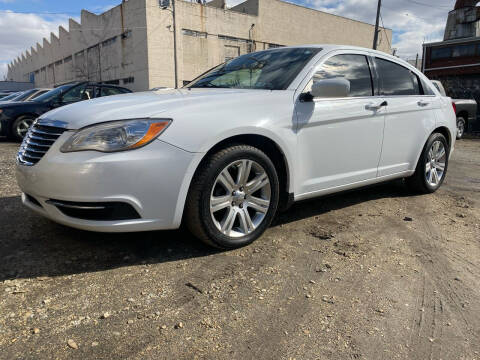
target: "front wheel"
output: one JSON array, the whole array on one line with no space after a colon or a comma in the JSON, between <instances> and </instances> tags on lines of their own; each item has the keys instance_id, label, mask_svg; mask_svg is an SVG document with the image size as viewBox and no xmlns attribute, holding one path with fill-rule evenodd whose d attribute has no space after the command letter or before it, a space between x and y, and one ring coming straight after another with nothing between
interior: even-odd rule
<instances>
[{"instance_id":1,"label":"front wheel","mask_svg":"<svg viewBox=\"0 0 480 360\"><path fill-rule=\"evenodd\" d=\"M440 133L433 133L429 138L423 150L417 165L414 175L406 180L407 185L416 192L423 193L432 193L439 189L445 178L447 173L448 165L449 146L445 137Z\"/></svg>"},{"instance_id":2,"label":"front wheel","mask_svg":"<svg viewBox=\"0 0 480 360\"><path fill-rule=\"evenodd\" d=\"M279 199L279 181L275 167L267 155L257 148L246 145L236 145L219 151L203 161L192 182L187 200L184 220L189 230L197 237L212 246L223 249L232 249L241 247L251 243L261 236L271 223L277 210Z\"/></svg>"},{"instance_id":3,"label":"front wheel","mask_svg":"<svg viewBox=\"0 0 480 360\"><path fill-rule=\"evenodd\" d=\"M23 139L26 135L30 127L33 123L35 119L34 117L28 115L24 115L19 117L13 122L11 127L9 137L13 140L21 142Z\"/></svg>"},{"instance_id":4,"label":"front wheel","mask_svg":"<svg viewBox=\"0 0 480 360\"><path fill-rule=\"evenodd\" d=\"M458 117L457 120L457 133L456 137L457 139L461 139L465 133L466 123L465 119L462 117Z\"/></svg>"}]
</instances>

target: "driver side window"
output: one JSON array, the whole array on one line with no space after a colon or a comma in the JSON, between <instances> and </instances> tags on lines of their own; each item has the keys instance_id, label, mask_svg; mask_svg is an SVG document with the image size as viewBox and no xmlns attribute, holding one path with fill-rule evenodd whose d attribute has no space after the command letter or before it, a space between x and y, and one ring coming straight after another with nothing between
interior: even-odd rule
<instances>
[{"instance_id":1,"label":"driver side window","mask_svg":"<svg viewBox=\"0 0 480 360\"><path fill-rule=\"evenodd\" d=\"M65 103L71 103L86 100L93 99L94 97L93 91L93 87L85 85L79 85L69 90L63 95L62 100Z\"/></svg>"},{"instance_id":2,"label":"driver side window","mask_svg":"<svg viewBox=\"0 0 480 360\"><path fill-rule=\"evenodd\" d=\"M350 81L350 90L349 97L356 97L373 96L373 84L369 65L366 56L362 55L347 54L345 55L336 55L327 60L315 74L305 88L304 92L311 92L313 82L322 80L340 78Z\"/></svg>"}]
</instances>

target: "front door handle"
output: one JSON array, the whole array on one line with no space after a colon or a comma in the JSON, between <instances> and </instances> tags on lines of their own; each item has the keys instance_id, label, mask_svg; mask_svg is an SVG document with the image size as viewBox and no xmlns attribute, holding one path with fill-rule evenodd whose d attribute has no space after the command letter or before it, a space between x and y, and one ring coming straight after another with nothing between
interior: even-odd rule
<instances>
[{"instance_id":1,"label":"front door handle","mask_svg":"<svg viewBox=\"0 0 480 360\"><path fill-rule=\"evenodd\" d=\"M381 104L377 104L371 103L367 104L365 107L366 110L377 111L384 107L388 106L388 102L387 101L383 101Z\"/></svg>"},{"instance_id":2,"label":"front door handle","mask_svg":"<svg viewBox=\"0 0 480 360\"><path fill-rule=\"evenodd\" d=\"M419 101L417 102L418 106L423 107L425 107L431 104L428 102L423 101Z\"/></svg>"}]
</instances>

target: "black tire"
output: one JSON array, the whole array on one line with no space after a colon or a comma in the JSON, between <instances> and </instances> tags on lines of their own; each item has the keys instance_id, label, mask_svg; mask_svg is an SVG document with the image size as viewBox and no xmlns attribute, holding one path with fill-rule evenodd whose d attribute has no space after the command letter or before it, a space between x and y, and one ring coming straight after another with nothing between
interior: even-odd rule
<instances>
[{"instance_id":1,"label":"black tire","mask_svg":"<svg viewBox=\"0 0 480 360\"><path fill-rule=\"evenodd\" d=\"M7 137L12 140L20 142L24 139L19 129L26 127L21 125L26 123L30 125L34 123L35 117L30 115L24 115L19 117L13 121L8 129Z\"/></svg>"},{"instance_id":2,"label":"black tire","mask_svg":"<svg viewBox=\"0 0 480 360\"><path fill-rule=\"evenodd\" d=\"M458 139L458 140L462 138L465 132L467 123L466 124L466 120L462 117L458 117L457 120L457 130L456 139Z\"/></svg>"},{"instance_id":3,"label":"black tire","mask_svg":"<svg viewBox=\"0 0 480 360\"><path fill-rule=\"evenodd\" d=\"M245 246L251 243L261 236L270 225L277 211L279 200L279 182L277 172L274 165L268 156L260 150L254 147L246 145L233 145L209 156L203 160L192 181L186 203L184 215L184 223L193 235L209 245L221 249L233 249ZM216 180L220 173L231 164L237 161L245 159L253 161L260 165L267 175L270 182L270 202L268 209L262 222L258 224L257 228L248 234L241 237L231 237L224 234L217 228L210 212L210 197L214 188Z\"/></svg>"},{"instance_id":4,"label":"black tire","mask_svg":"<svg viewBox=\"0 0 480 360\"><path fill-rule=\"evenodd\" d=\"M447 141L444 135L440 133L433 133L426 142L419 159L414 175L406 179L407 185L413 192L425 194L433 193L440 188L447 174L448 166L448 157L450 149ZM433 145L436 141L440 141L443 145L446 153L444 171L439 183L434 186L427 181L426 167L429 157L429 152Z\"/></svg>"}]
</instances>

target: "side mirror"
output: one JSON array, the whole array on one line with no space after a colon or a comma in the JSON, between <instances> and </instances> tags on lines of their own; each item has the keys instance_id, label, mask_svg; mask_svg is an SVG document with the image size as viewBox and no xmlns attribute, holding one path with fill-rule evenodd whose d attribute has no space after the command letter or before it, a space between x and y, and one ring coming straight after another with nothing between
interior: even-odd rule
<instances>
[{"instance_id":1,"label":"side mirror","mask_svg":"<svg viewBox=\"0 0 480 360\"><path fill-rule=\"evenodd\" d=\"M348 97L350 93L350 81L344 78L331 78L333 79L314 80L312 86L311 95L315 98L341 98Z\"/></svg>"}]
</instances>

